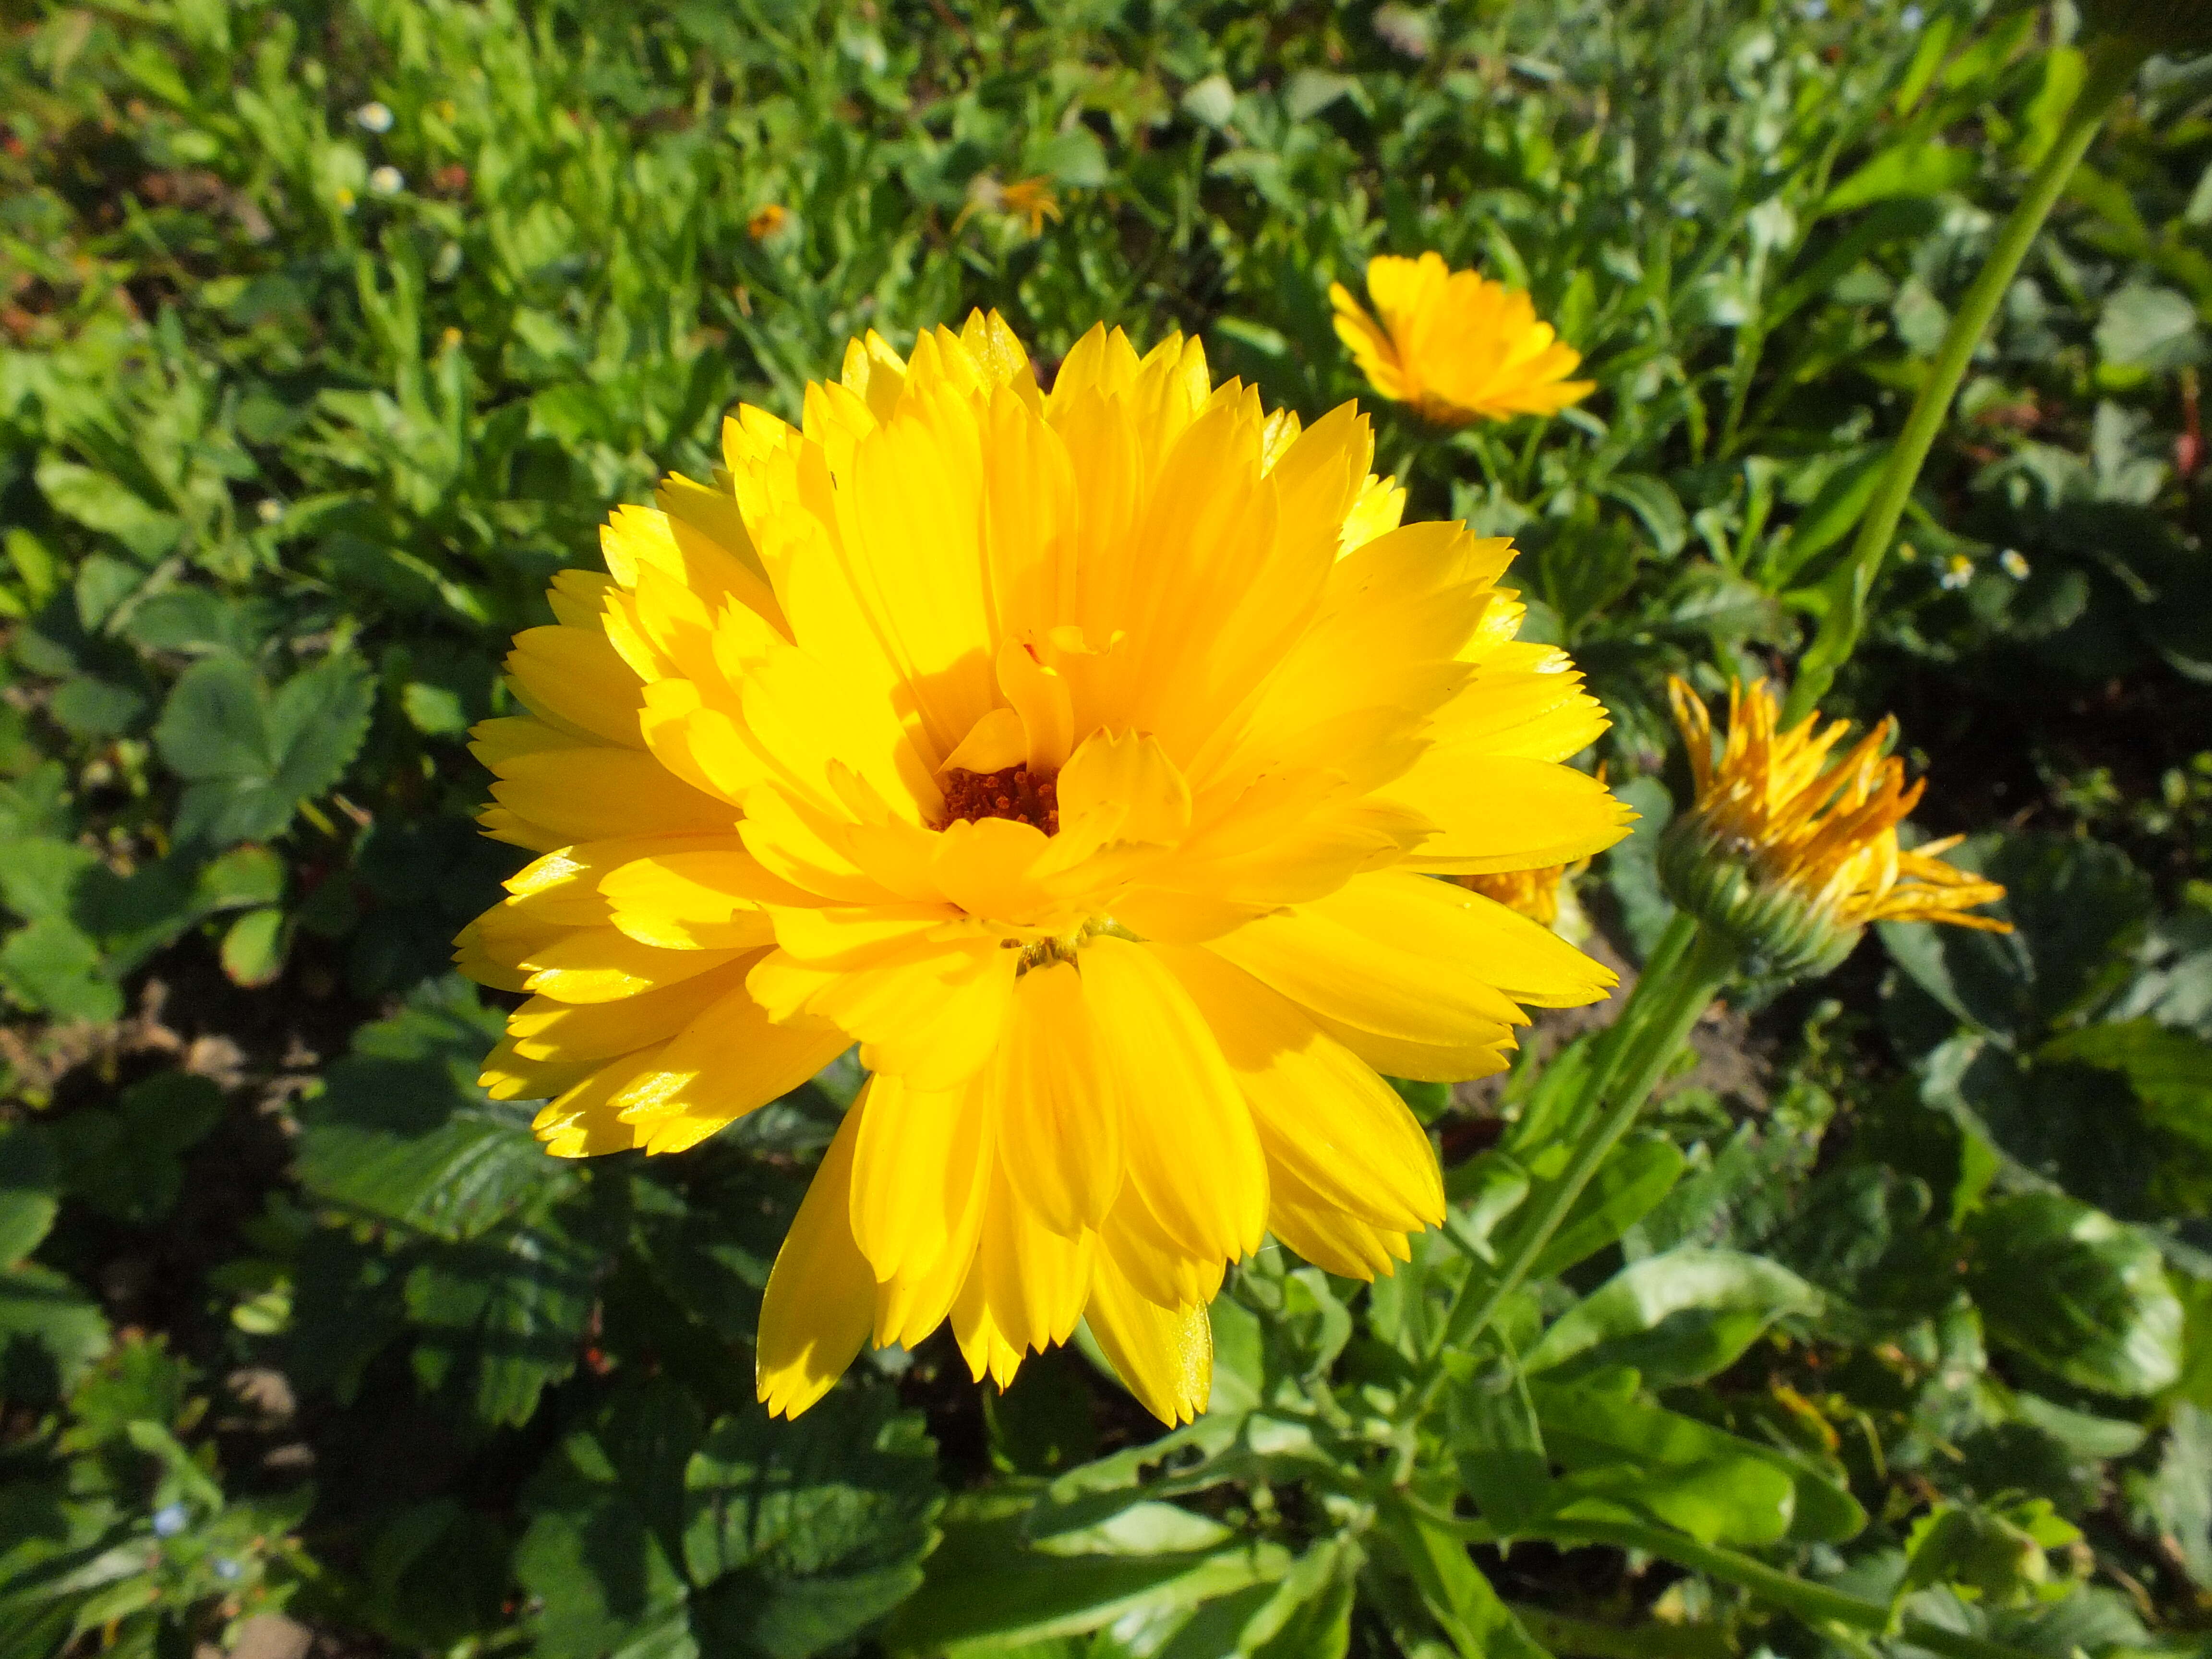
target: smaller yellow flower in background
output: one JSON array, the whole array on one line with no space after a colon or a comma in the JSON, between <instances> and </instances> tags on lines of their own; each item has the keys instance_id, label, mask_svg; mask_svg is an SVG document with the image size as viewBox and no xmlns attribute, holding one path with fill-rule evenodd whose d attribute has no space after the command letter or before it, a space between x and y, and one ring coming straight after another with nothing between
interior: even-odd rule
<instances>
[{"instance_id":1,"label":"smaller yellow flower in background","mask_svg":"<svg viewBox=\"0 0 2212 1659\"><path fill-rule=\"evenodd\" d=\"M1061 210L1045 176L1036 176L1004 184L989 173L977 175L969 185L969 199L953 224L955 233L979 210L996 213L1022 222L1031 238L1041 235L1046 220L1060 222Z\"/></svg>"},{"instance_id":2,"label":"smaller yellow flower in background","mask_svg":"<svg viewBox=\"0 0 2212 1659\"><path fill-rule=\"evenodd\" d=\"M1529 295L1468 271L1450 271L1441 256L1431 251L1414 258L1381 255L1370 261L1365 276L1369 296L1379 316L1370 315L1341 284L1330 285L1336 331L1379 396L1407 404L1432 423L1455 427L1522 414L1553 414L1587 396L1595 382L1565 379L1581 364L1581 354L1558 340L1551 325L1537 319Z\"/></svg>"},{"instance_id":3,"label":"smaller yellow flower in background","mask_svg":"<svg viewBox=\"0 0 2212 1659\"><path fill-rule=\"evenodd\" d=\"M750 217L747 222L747 231L750 237L757 242L764 240L779 232L787 222L789 216L787 210L779 204L771 203L760 207Z\"/></svg>"},{"instance_id":4,"label":"smaller yellow flower in background","mask_svg":"<svg viewBox=\"0 0 2212 1659\"><path fill-rule=\"evenodd\" d=\"M999 210L1023 221L1032 237L1041 234L1046 219L1058 223L1062 217L1058 203L1043 177L1036 177L1016 181L1003 187Z\"/></svg>"},{"instance_id":5,"label":"smaller yellow flower in background","mask_svg":"<svg viewBox=\"0 0 2212 1659\"><path fill-rule=\"evenodd\" d=\"M1786 975L1835 965L1869 921L1937 921L1987 931L2009 932L2009 923L1971 911L2004 896L2002 886L1947 863L1940 856L1962 839L1956 836L1905 849L1897 830L1922 798L1925 780L1906 785L1903 762L1887 751L1897 728L1890 718L1838 757L1834 752L1850 724L1838 720L1820 731L1818 714L1782 730L1778 701L1764 680L1730 684L1729 728L1716 756L1711 716L1688 684L1672 678L1669 697L1688 749L1695 787L1693 807L1670 828L1660 849L1660 876L1675 902L1741 943L1753 973Z\"/></svg>"},{"instance_id":6,"label":"smaller yellow flower in background","mask_svg":"<svg viewBox=\"0 0 2212 1659\"><path fill-rule=\"evenodd\" d=\"M1559 915L1561 883L1567 866L1561 865L1530 870L1460 877L1461 884L1548 927L1555 924Z\"/></svg>"}]
</instances>

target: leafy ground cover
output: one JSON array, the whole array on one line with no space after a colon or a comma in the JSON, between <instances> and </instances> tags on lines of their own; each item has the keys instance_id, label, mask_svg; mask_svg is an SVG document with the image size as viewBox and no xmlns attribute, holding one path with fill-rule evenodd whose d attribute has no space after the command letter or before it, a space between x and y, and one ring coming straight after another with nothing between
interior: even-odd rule
<instances>
[{"instance_id":1,"label":"leafy ground cover","mask_svg":"<svg viewBox=\"0 0 2212 1659\"><path fill-rule=\"evenodd\" d=\"M0 12L0 903L7 1103L0 1111L0 1655L188 1654L281 1608L327 1654L1280 1656L2202 1654L2212 1620L2212 623L2199 374L2212 308L2212 58L2154 58L2073 180L1973 362L1830 705L1869 720L1893 710L1933 785L1920 818L2009 888L2010 937L1889 928L1832 975L1711 1024L1539 1264L1543 1281L1472 1349L1448 1340L1575 1127L1577 1046L1555 1029L1501 1089L1419 1097L1446 1152L1455 1220L1371 1291L1267 1252L1218 1306L1215 1410L1167 1437L1074 1352L979 1393L948 1346L884 1356L796 1425L769 1427L751 1399L750 1337L769 1261L855 1078L840 1067L683 1158L556 1164L472 1079L499 1013L447 970L448 940L520 859L477 836L466 726L506 707L497 664L555 568L595 563L598 521L671 468L703 476L737 398L786 414L864 327L892 336L996 306L1048 363L1097 319L1199 334L1214 362L1311 417L1366 391L1331 332L1327 290L1376 252L1428 249L1531 289L1600 388L1559 418L1433 434L1366 398L1413 509L1515 536L1531 608L1615 711L1601 757L1644 823L1581 883L1581 903L1631 965L1667 925L1650 851L1685 782L1659 688L1786 669L1833 599L1838 565L1958 301L2081 84L2071 9L1857 3L892 6L143 1Z\"/></svg>"}]
</instances>

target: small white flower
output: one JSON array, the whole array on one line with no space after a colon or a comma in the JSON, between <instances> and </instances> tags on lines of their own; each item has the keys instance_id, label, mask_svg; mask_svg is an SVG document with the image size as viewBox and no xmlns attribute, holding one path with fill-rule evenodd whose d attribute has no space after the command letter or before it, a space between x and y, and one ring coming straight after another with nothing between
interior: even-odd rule
<instances>
[{"instance_id":1,"label":"small white flower","mask_svg":"<svg viewBox=\"0 0 2212 1659\"><path fill-rule=\"evenodd\" d=\"M1972 578L1974 571L1972 561L1963 553L1952 555L1946 562L1939 580L1940 586L1946 590L1954 591L1965 587Z\"/></svg>"},{"instance_id":2,"label":"small white flower","mask_svg":"<svg viewBox=\"0 0 2212 1659\"><path fill-rule=\"evenodd\" d=\"M393 112L381 101L372 100L360 106L355 112L355 120L362 129L373 134L380 135L389 131L394 124Z\"/></svg>"},{"instance_id":3,"label":"small white flower","mask_svg":"<svg viewBox=\"0 0 2212 1659\"><path fill-rule=\"evenodd\" d=\"M1917 32L1923 26L1925 14L1918 4L1906 4L1899 15L1899 21L1901 27L1907 32Z\"/></svg>"},{"instance_id":4,"label":"small white flower","mask_svg":"<svg viewBox=\"0 0 2212 1659\"><path fill-rule=\"evenodd\" d=\"M1808 21L1816 22L1825 19L1829 9L1826 0L1802 0L1799 9L1802 16Z\"/></svg>"},{"instance_id":5,"label":"small white flower","mask_svg":"<svg viewBox=\"0 0 2212 1659\"><path fill-rule=\"evenodd\" d=\"M257 505L257 514L264 525L273 525L282 519L284 510L283 504L274 498L264 498Z\"/></svg>"},{"instance_id":6,"label":"small white flower","mask_svg":"<svg viewBox=\"0 0 2212 1659\"><path fill-rule=\"evenodd\" d=\"M397 167L386 163L378 167L370 173L368 182L371 191L378 195L387 197L395 196L402 191L405 182L404 175Z\"/></svg>"},{"instance_id":7,"label":"small white flower","mask_svg":"<svg viewBox=\"0 0 2212 1659\"><path fill-rule=\"evenodd\" d=\"M2024 580L2029 576L2031 568L2028 561L2017 550L2006 549L1999 555L1998 564L2004 572L2016 580Z\"/></svg>"}]
</instances>

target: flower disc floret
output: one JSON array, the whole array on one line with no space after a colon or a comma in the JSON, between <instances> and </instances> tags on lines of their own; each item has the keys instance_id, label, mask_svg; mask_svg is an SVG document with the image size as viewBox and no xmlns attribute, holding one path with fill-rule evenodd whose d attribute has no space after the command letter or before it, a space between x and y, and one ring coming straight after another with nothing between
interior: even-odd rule
<instances>
[{"instance_id":1,"label":"flower disc floret","mask_svg":"<svg viewBox=\"0 0 2212 1659\"><path fill-rule=\"evenodd\" d=\"M528 994L483 1073L494 1095L547 1101L536 1127L556 1155L679 1151L798 1085L854 1043L868 1073L789 1231L763 1304L757 1382L773 1411L804 1410L868 1342L915 1344L948 1318L971 1367L1006 1382L1025 1355L1089 1328L1139 1398L1169 1421L1204 1408L1211 1371L1206 1310L1229 1263L1274 1237L1334 1273L1386 1273L1444 1206L1426 1135L1378 1073L1452 1080L1498 1069L1528 1005L1582 1004L1603 995L1613 975L1530 921L1436 876L1534 868L1583 856L1620 838L1626 814L1599 783L1565 763L1605 723L1561 653L1514 639L1522 609L1500 582L1510 549L1453 524L1400 525L1402 494L1371 472L1368 422L1347 405L1308 428L1233 380L1214 386L1197 343L1171 337L1145 356L1101 327L1076 345L1046 394L1006 325L979 314L899 356L873 334L851 346L841 379L809 386L800 428L742 406L711 481L667 478L654 508L621 508L603 532L608 574L564 572L550 592L556 623L520 635L507 668L524 714L479 726L477 750L495 774L486 830L538 855L461 938L460 960L484 982Z\"/></svg>"}]
</instances>

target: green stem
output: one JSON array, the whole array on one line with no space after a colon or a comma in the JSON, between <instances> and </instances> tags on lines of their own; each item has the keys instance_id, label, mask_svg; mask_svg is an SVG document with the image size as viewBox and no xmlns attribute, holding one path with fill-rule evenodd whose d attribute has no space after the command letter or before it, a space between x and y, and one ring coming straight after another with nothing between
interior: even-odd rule
<instances>
[{"instance_id":1,"label":"green stem","mask_svg":"<svg viewBox=\"0 0 2212 1659\"><path fill-rule=\"evenodd\" d=\"M2060 133L2031 178L2027 193L2005 223L1983 267L1958 307L1890 457L1849 556L1826 584L1827 605L1789 694L1784 720L1795 723L1812 713L1852 652L1865 626L1870 594L1917 480L1969 364L2037 234L2111 108L2130 82L2146 50L2140 43L2108 37L2092 48L2087 76Z\"/></svg>"},{"instance_id":2,"label":"green stem","mask_svg":"<svg viewBox=\"0 0 2212 1659\"><path fill-rule=\"evenodd\" d=\"M1486 1330L1501 1306L1519 1288L1605 1158L1632 1122L1680 1046L1737 965L1735 951L1685 914L1679 914L1655 951L1599 1058L1597 1069L1586 1086L1601 1108L1585 1131L1566 1170L1546 1193L1541 1208L1478 1304L1462 1299L1447 1319L1440 1347L1465 1347Z\"/></svg>"},{"instance_id":3,"label":"green stem","mask_svg":"<svg viewBox=\"0 0 2212 1659\"><path fill-rule=\"evenodd\" d=\"M1852 1629L1881 1632L1889 1629L1893 1612L1888 1604L1858 1597L1802 1579L1738 1552L1705 1544L1663 1528L1631 1522L1577 1522L1547 1524L1536 1535L1558 1545L1600 1544L1642 1551L1741 1587L1765 1603L1784 1609L1811 1625L1838 1624ZM1901 1620L1897 1632L1913 1645L1956 1659L2028 1659L2020 1649L1949 1630L1909 1614Z\"/></svg>"}]
</instances>

